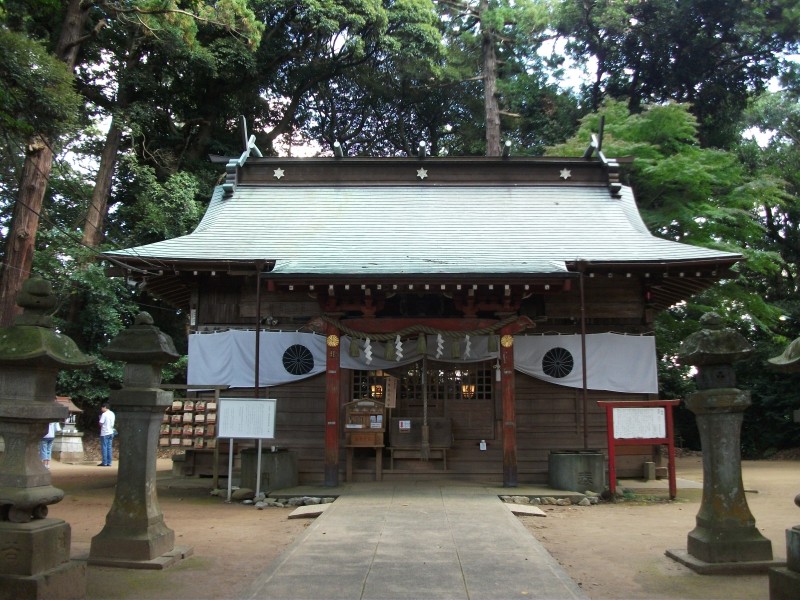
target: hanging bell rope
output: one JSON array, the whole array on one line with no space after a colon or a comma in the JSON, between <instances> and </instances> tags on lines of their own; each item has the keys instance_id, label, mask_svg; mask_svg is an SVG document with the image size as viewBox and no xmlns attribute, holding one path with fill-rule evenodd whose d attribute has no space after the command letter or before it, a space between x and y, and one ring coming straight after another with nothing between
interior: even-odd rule
<instances>
[{"instance_id":1,"label":"hanging bell rope","mask_svg":"<svg viewBox=\"0 0 800 600\"><path fill-rule=\"evenodd\" d=\"M428 407L427 364L427 359L423 357L422 364L422 379L423 401L423 420L420 453L421 460L428 461L430 457L429 424L428 426Z\"/></svg>"},{"instance_id":2,"label":"hanging bell rope","mask_svg":"<svg viewBox=\"0 0 800 600\"><path fill-rule=\"evenodd\" d=\"M417 339L417 352L422 355L426 354L427 347L427 343L426 334L420 333Z\"/></svg>"}]
</instances>

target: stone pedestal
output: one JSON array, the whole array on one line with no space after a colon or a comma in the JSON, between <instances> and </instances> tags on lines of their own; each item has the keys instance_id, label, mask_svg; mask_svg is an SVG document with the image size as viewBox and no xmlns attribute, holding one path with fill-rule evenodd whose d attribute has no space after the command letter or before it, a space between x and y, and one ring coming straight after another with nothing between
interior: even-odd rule
<instances>
[{"instance_id":1,"label":"stone pedestal","mask_svg":"<svg viewBox=\"0 0 800 600\"><path fill-rule=\"evenodd\" d=\"M786 530L787 563L785 567L774 568L769 571L769 600L800 600L800 524ZM795 503L800 507L800 494L795 499Z\"/></svg>"},{"instance_id":2,"label":"stone pedestal","mask_svg":"<svg viewBox=\"0 0 800 600\"><path fill-rule=\"evenodd\" d=\"M57 433L53 444L52 455L54 459L66 464L75 464L82 463L85 457L82 439L84 434L80 432L71 424L67 424L62 431Z\"/></svg>"},{"instance_id":3,"label":"stone pedestal","mask_svg":"<svg viewBox=\"0 0 800 600\"><path fill-rule=\"evenodd\" d=\"M787 562L786 567L771 569L769 573L769 582L770 600L800 600L800 524L786 530L786 540ZM775 368L783 372L794 373L800 371L800 338L793 340L780 356L769 359L769 363ZM800 424L800 410L794 410L794 422ZM794 499L795 504L800 508L800 493Z\"/></svg>"},{"instance_id":4,"label":"stone pedestal","mask_svg":"<svg viewBox=\"0 0 800 600\"><path fill-rule=\"evenodd\" d=\"M69 410L55 401L56 378L60 370L84 368L91 365L95 360L82 354L71 339L54 331L50 314L57 301L48 282L34 277L25 282L16 302L26 311L16 318L15 326L0 328L0 436L5 444L0 471L0 600L39 600L84 598L86 589L85 564L69 561L71 533L69 525L61 520L47 519L48 506L61 500L65 493L51 485L50 471L43 465L39 455L39 444L50 422L63 421Z\"/></svg>"},{"instance_id":5,"label":"stone pedestal","mask_svg":"<svg viewBox=\"0 0 800 600\"><path fill-rule=\"evenodd\" d=\"M56 519L42 519L26 523L0 522L0 552L3 556L0 566L0 600L18 600L22 598L77 599L86 597L86 563L69 560L71 533L69 525L64 521Z\"/></svg>"},{"instance_id":6,"label":"stone pedestal","mask_svg":"<svg viewBox=\"0 0 800 600\"><path fill-rule=\"evenodd\" d=\"M161 569L192 553L190 548L176 548L174 544L174 532L166 526L158 501L156 486L156 462L160 427L165 410L172 403L173 393L157 388L161 381L161 365L178 357L171 339L152 325L152 318L144 312L137 317L135 325L121 333L103 352L108 358L126 361L122 389L111 392L110 401L117 417L119 434L119 467L115 498L103 529L92 539L88 564L96 565L146 569Z\"/></svg>"},{"instance_id":7,"label":"stone pedestal","mask_svg":"<svg viewBox=\"0 0 800 600\"><path fill-rule=\"evenodd\" d=\"M697 366L695 379L699 391L688 396L686 405L696 416L703 454L703 496L695 527L688 535L687 550L667 550L668 556L703 574L766 572L770 568L784 564L772 560L771 542L758 531L746 500L741 471L740 435L744 412L751 402L749 392L737 389L733 362L749 355L752 351L746 340L735 330L726 327L717 313L707 313L700 318L701 330L689 335L681 345L678 357L680 364Z\"/></svg>"},{"instance_id":8,"label":"stone pedestal","mask_svg":"<svg viewBox=\"0 0 800 600\"><path fill-rule=\"evenodd\" d=\"M744 411L750 404L749 393L733 388L704 390L690 395L686 401L686 406L696 414L703 452L703 495L700 509L696 518L696 527L688 535L687 552L669 550L666 554L700 573L727 573L764 572L780 563L773 561L771 542L758 531L746 500L741 473L740 434Z\"/></svg>"},{"instance_id":9,"label":"stone pedestal","mask_svg":"<svg viewBox=\"0 0 800 600\"><path fill-rule=\"evenodd\" d=\"M174 532L166 526L156 493L156 453L158 445L159 431L164 411L172 402L172 392L154 390L137 390L135 401L141 401L147 398L153 403L150 408L128 405L130 390L121 390L113 393L110 399L119 423L119 466L115 498L106 519L105 527L92 539L89 562L96 565L131 566L140 561L151 561L174 550Z\"/></svg>"}]
</instances>

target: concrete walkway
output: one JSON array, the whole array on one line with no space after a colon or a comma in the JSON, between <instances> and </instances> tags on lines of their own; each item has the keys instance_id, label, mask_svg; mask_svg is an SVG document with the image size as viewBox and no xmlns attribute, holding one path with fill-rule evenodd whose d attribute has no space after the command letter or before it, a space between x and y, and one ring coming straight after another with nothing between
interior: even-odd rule
<instances>
[{"instance_id":1,"label":"concrete walkway","mask_svg":"<svg viewBox=\"0 0 800 600\"><path fill-rule=\"evenodd\" d=\"M498 600L516 598L557 600L587 598L577 585L499 499L497 489L469 483L410 482L347 486L335 502L309 526L308 530L258 577L245 598L263 600L400 600L441 599ZM520 490L505 489L502 493L524 493Z\"/></svg>"}]
</instances>

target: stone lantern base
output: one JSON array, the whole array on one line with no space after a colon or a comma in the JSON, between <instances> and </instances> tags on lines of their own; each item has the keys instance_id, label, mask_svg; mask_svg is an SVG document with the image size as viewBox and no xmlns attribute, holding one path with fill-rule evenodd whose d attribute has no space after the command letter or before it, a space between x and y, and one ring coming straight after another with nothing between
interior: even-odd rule
<instances>
[{"instance_id":1,"label":"stone lantern base","mask_svg":"<svg viewBox=\"0 0 800 600\"><path fill-rule=\"evenodd\" d=\"M18 600L24 598L43 600L60 600L83 599L86 594L86 562L69 561L71 534L70 525L59 519L39 519L28 523L0 522L0 596L0 600Z\"/></svg>"},{"instance_id":2,"label":"stone lantern base","mask_svg":"<svg viewBox=\"0 0 800 600\"><path fill-rule=\"evenodd\" d=\"M774 568L769 571L769 600L800 600L800 524L786 530L787 564L786 568ZM799 504L800 494L794 501Z\"/></svg>"}]
</instances>

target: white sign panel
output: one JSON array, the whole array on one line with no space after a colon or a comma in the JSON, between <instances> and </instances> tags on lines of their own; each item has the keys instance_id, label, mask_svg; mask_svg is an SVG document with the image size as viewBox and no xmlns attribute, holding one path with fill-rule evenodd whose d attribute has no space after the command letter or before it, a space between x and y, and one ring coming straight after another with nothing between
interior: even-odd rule
<instances>
[{"instance_id":1,"label":"white sign panel","mask_svg":"<svg viewBox=\"0 0 800 600\"><path fill-rule=\"evenodd\" d=\"M276 399L250 398L219 398L217 438L226 438L271 439L275 437L275 423Z\"/></svg>"},{"instance_id":2,"label":"white sign panel","mask_svg":"<svg viewBox=\"0 0 800 600\"><path fill-rule=\"evenodd\" d=\"M618 408L614 407L613 413L614 439L661 439L666 438L666 430L665 411L664 407L642 408Z\"/></svg>"}]
</instances>

